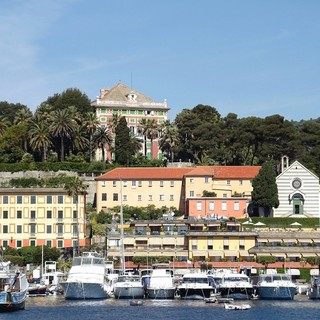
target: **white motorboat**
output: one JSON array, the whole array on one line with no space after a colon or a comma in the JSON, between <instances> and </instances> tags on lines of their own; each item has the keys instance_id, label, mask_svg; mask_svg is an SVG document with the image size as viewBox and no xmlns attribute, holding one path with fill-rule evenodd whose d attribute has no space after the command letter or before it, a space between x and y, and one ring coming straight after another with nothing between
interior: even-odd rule
<instances>
[{"instance_id":1,"label":"white motorboat","mask_svg":"<svg viewBox=\"0 0 320 320\"><path fill-rule=\"evenodd\" d=\"M311 282L311 286L308 292L309 299L320 299L320 276L318 275L314 276L313 275Z\"/></svg>"},{"instance_id":2,"label":"white motorboat","mask_svg":"<svg viewBox=\"0 0 320 320\"><path fill-rule=\"evenodd\" d=\"M148 278L147 289L146 287L147 294L148 299L174 299L175 295L176 288L174 282L173 275L173 271L169 269L153 269L150 274Z\"/></svg>"},{"instance_id":3,"label":"white motorboat","mask_svg":"<svg viewBox=\"0 0 320 320\"><path fill-rule=\"evenodd\" d=\"M263 274L259 275L258 281L256 286L257 288L257 293L260 299L264 299L289 300L293 300L297 290L296 285L291 279L290 275L282 273L277 273L273 274Z\"/></svg>"},{"instance_id":4,"label":"white motorboat","mask_svg":"<svg viewBox=\"0 0 320 320\"><path fill-rule=\"evenodd\" d=\"M115 298L120 299L139 299L144 298L145 293L145 289L143 284L139 275L132 274L128 273L130 274L119 275L117 280L114 284L113 286L114 294Z\"/></svg>"},{"instance_id":5,"label":"white motorboat","mask_svg":"<svg viewBox=\"0 0 320 320\"><path fill-rule=\"evenodd\" d=\"M53 261L46 261L45 263L44 272L42 276L42 281L47 287L47 293L50 294L63 294L63 289L60 283L64 278L66 276L63 272L57 271L57 262Z\"/></svg>"},{"instance_id":6,"label":"white motorboat","mask_svg":"<svg viewBox=\"0 0 320 320\"><path fill-rule=\"evenodd\" d=\"M177 286L177 292L181 299L186 300L186 299L197 300L202 300L210 298L212 293L214 289L210 283L209 279L207 274L203 273L186 273L182 279L182 283Z\"/></svg>"},{"instance_id":7,"label":"white motorboat","mask_svg":"<svg viewBox=\"0 0 320 320\"><path fill-rule=\"evenodd\" d=\"M210 274L208 278L212 279L216 292L220 293L221 297L230 298L241 300L251 299L254 293L254 287L249 276L244 273L240 273L233 269L220 269L222 270L217 270Z\"/></svg>"},{"instance_id":8,"label":"white motorboat","mask_svg":"<svg viewBox=\"0 0 320 320\"><path fill-rule=\"evenodd\" d=\"M25 274L15 271L10 268L10 261L6 262L0 261L0 312L12 311L25 309L25 303L27 296L27 292L28 284L27 279Z\"/></svg>"},{"instance_id":9,"label":"white motorboat","mask_svg":"<svg viewBox=\"0 0 320 320\"><path fill-rule=\"evenodd\" d=\"M96 252L84 252L82 256L72 258L74 259L66 281L61 281L60 284L63 287L65 299L105 299L109 297L110 286L109 283L106 268L106 263L104 258L99 256Z\"/></svg>"},{"instance_id":10,"label":"white motorboat","mask_svg":"<svg viewBox=\"0 0 320 320\"><path fill-rule=\"evenodd\" d=\"M251 305L249 304L239 304L225 303L224 306L225 309L228 310L247 310L251 308Z\"/></svg>"}]
</instances>

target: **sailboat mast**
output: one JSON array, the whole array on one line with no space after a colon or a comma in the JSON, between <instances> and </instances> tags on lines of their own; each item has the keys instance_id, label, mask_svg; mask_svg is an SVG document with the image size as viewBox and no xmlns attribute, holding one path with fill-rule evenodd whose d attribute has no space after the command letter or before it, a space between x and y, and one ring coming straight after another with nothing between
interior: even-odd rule
<instances>
[{"instance_id":1,"label":"sailboat mast","mask_svg":"<svg viewBox=\"0 0 320 320\"><path fill-rule=\"evenodd\" d=\"M123 212L123 202L122 185L122 180L120 179L121 186L120 193L121 198L120 201L120 223L121 227L120 231L121 237L121 262L122 274L126 273L125 272L125 262L124 245L124 229Z\"/></svg>"}]
</instances>

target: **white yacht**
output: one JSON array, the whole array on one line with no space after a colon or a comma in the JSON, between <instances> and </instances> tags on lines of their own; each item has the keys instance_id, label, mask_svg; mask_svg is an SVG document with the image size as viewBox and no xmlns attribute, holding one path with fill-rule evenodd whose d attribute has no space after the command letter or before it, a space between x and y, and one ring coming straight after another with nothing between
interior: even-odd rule
<instances>
[{"instance_id":1,"label":"white yacht","mask_svg":"<svg viewBox=\"0 0 320 320\"><path fill-rule=\"evenodd\" d=\"M272 274L260 274L257 284L257 292L259 299L280 300L293 300L297 289L295 284L292 280L290 275L282 273L276 273Z\"/></svg>"},{"instance_id":2,"label":"white yacht","mask_svg":"<svg viewBox=\"0 0 320 320\"><path fill-rule=\"evenodd\" d=\"M153 269L150 274L148 280L147 289L146 287L147 294L148 299L174 299L176 290L173 277L173 270L167 269Z\"/></svg>"},{"instance_id":3,"label":"white yacht","mask_svg":"<svg viewBox=\"0 0 320 320\"><path fill-rule=\"evenodd\" d=\"M220 294L222 298L231 298L241 300L251 299L254 294L254 287L249 276L244 273L237 272L237 270L233 269L219 269L221 270L216 270L209 274L209 278L212 279L213 284L215 288L215 292Z\"/></svg>"},{"instance_id":4,"label":"white yacht","mask_svg":"<svg viewBox=\"0 0 320 320\"><path fill-rule=\"evenodd\" d=\"M115 298L120 299L139 299L144 298L145 293L145 289L143 283L142 283L140 275L136 274L128 273L123 274L125 275L119 275L117 281L114 283L113 288Z\"/></svg>"},{"instance_id":5,"label":"white yacht","mask_svg":"<svg viewBox=\"0 0 320 320\"><path fill-rule=\"evenodd\" d=\"M105 259L101 257L95 252L84 252L82 256L72 258L74 259L66 281L61 281L60 284L63 287L65 299L105 299L109 297L110 288L107 273L105 262Z\"/></svg>"},{"instance_id":6,"label":"white yacht","mask_svg":"<svg viewBox=\"0 0 320 320\"><path fill-rule=\"evenodd\" d=\"M180 297L180 299L202 300L210 298L211 295L214 289L210 282L207 274L203 273L188 273L183 276L182 281L177 287L177 293Z\"/></svg>"}]
</instances>

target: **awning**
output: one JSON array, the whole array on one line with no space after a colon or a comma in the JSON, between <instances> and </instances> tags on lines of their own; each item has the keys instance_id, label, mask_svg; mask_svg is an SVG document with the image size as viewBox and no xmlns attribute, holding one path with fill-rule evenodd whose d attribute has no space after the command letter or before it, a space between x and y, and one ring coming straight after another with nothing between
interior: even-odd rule
<instances>
[{"instance_id":1,"label":"awning","mask_svg":"<svg viewBox=\"0 0 320 320\"><path fill-rule=\"evenodd\" d=\"M287 272L287 274L294 276L300 276L300 270L298 269L288 269Z\"/></svg>"}]
</instances>

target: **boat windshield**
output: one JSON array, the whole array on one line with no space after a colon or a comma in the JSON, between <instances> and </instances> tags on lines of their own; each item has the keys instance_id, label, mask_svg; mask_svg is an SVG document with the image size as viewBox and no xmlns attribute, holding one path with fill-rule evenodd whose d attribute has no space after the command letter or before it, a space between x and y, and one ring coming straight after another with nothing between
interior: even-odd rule
<instances>
[{"instance_id":1,"label":"boat windshield","mask_svg":"<svg viewBox=\"0 0 320 320\"><path fill-rule=\"evenodd\" d=\"M104 263L104 259L100 258L86 257L77 257L73 259L73 266L86 265L103 265Z\"/></svg>"},{"instance_id":2,"label":"boat windshield","mask_svg":"<svg viewBox=\"0 0 320 320\"><path fill-rule=\"evenodd\" d=\"M208 283L208 278L206 277L185 277L183 280L184 283Z\"/></svg>"}]
</instances>

